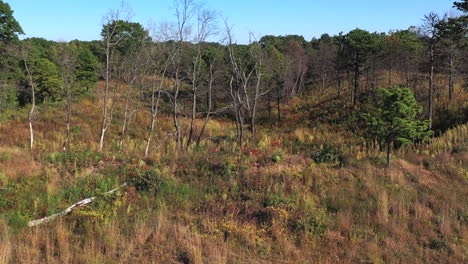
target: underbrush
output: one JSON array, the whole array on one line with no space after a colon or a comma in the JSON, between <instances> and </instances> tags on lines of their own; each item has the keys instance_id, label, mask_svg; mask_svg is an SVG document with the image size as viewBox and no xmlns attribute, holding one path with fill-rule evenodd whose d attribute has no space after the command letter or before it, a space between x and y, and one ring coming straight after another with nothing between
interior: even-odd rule
<instances>
[{"instance_id":1,"label":"underbrush","mask_svg":"<svg viewBox=\"0 0 468 264\"><path fill-rule=\"evenodd\" d=\"M19 143L25 137L17 136L0 149L0 263L297 263L408 263L431 262L462 263L466 260L468 229L468 160L466 154L468 139L468 125L461 125L450 129L440 136L415 146L401 148L395 153L391 168L385 167L385 156L380 149L349 131L331 108L323 109L330 120L317 126L314 116L295 116L315 121L293 126L287 124L274 129L262 127L254 138L247 136L243 147L237 145L232 124L224 120L214 120L207 128L207 134L198 146L193 145L186 151L177 151L173 138L166 139L164 133L172 129L170 118L162 117L151 155L143 157L146 118L142 113L132 129L138 130L126 139L125 151L119 152L111 142L117 138L117 125L110 132L105 151L99 152L90 138L95 128L85 123L93 117L92 111L82 105L76 111L91 112L75 124L75 137L69 152L62 152L57 139L64 136L48 133L53 124L48 118L55 116L50 108L38 130L38 141L42 143L33 155ZM34 228L26 227L29 221L54 214L83 199L97 197L93 202L51 222ZM288 107L290 115L305 112L312 102L295 101ZM16 124L12 123L2 127L2 132ZM6 135L1 135L0 140L6 142ZM19 135L27 128L19 128Z\"/></svg>"}]
</instances>

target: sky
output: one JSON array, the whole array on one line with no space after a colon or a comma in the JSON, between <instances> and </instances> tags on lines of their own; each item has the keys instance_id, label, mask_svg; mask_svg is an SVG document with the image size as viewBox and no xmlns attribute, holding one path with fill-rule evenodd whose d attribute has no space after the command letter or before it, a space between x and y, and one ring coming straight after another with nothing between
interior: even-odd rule
<instances>
[{"instance_id":1,"label":"sky","mask_svg":"<svg viewBox=\"0 0 468 264\"><path fill-rule=\"evenodd\" d=\"M376 0L225 0L202 0L203 5L207 8L214 10L227 19L232 26L235 39L238 43L248 43L250 31L259 37L266 35L287 35L292 34L303 35L308 40L326 33L333 35L359 28L374 32L386 32L397 29L406 29L410 26L417 26L421 24L424 15L432 11L442 14L446 12L451 12L453 0L394 0L388 1ZM120 8L121 0L2 0L9 3L14 12L14 15L26 34L24 37L42 37L50 40L61 41L68 41L76 39L85 40L94 40L99 39L99 34L102 27L103 17L112 9ZM126 0L133 11L132 21L139 22L144 26L165 21L174 21L173 0Z\"/></svg>"}]
</instances>

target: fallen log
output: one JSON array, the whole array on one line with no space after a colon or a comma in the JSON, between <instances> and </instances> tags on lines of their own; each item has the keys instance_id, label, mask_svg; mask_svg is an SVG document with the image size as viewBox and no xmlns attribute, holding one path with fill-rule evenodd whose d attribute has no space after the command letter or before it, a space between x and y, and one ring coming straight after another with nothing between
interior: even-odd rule
<instances>
[{"instance_id":1,"label":"fallen log","mask_svg":"<svg viewBox=\"0 0 468 264\"><path fill-rule=\"evenodd\" d=\"M71 213L74 209L84 206L93 202L97 199L97 195L93 197L87 198L80 201L70 206L64 210L58 213L54 214L50 216L35 220L29 222L28 225L30 227L38 226L39 225L50 222L58 217ZM126 183L125 183L119 187L109 191L105 193L102 194L105 195L111 194L117 191L118 189L126 186Z\"/></svg>"}]
</instances>

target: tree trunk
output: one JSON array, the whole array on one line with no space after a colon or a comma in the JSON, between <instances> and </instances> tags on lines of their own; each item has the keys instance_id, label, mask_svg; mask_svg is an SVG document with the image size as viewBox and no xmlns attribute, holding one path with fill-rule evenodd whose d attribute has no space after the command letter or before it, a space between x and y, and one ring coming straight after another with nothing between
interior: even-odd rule
<instances>
[{"instance_id":1,"label":"tree trunk","mask_svg":"<svg viewBox=\"0 0 468 264\"><path fill-rule=\"evenodd\" d=\"M195 130L195 123L197 111L197 101L198 79L199 74L200 76L201 68L201 47L199 42L198 45L198 52L194 62L192 80L192 104L191 119L189 132L187 142L186 149L188 150L193 138Z\"/></svg>"},{"instance_id":2,"label":"tree trunk","mask_svg":"<svg viewBox=\"0 0 468 264\"><path fill-rule=\"evenodd\" d=\"M451 103L453 99L454 85L454 77L453 79L454 73L454 60L453 51L450 52L449 61L449 100Z\"/></svg>"},{"instance_id":3,"label":"tree trunk","mask_svg":"<svg viewBox=\"0 0 468 264\"><path fill-rule=\"evenodd\" d=\"M156 75L156 70L154 71L153 76L152 88L151 101L151 123L145 151L145 157L148 157L154 131L156 124L157 112L158 114L159 100L160 102L162 88L164 84L165 75L170 62L170 58L168 58L166 62L162 73L161 80L159 84L158 95L156 100L155 101Z\"/></svg>"},{"instance_id":4,"label":"tree trunk","mask_svg":"<svg viewBox=\"0 0 468 264\"><path fill-rule=\"evenodd\" d=\"M69 149L69 145L71 134L71 118L72 112L71 114L72 108L72 102L71 100L72 98L69 84L67 87L67 100L66 119L66 138L63 145L63 151L68 151Z\"/></svg>"},{"instance_id":5,"label":"tree trunk","mask_svg":"<svg viewBox=\"0 0 468 264\"><path fill-rule=\"evenodd\" d=\"M29 83L31 87L31 91L32 101L31 108L28 115L28 121L30 132L30 149L31 153L33 151L34 141L34 135L33 124L32 124L35 108L35 90L33 78L28 66L26 60L24 60L25 69L26 69L29 79Z\"/></svg>"},{"instance_id":6,"label":"tree trunk","mask_svg":"<svg viewBox=\"0 0 468 264\"><path fill-rule=\"evenodd\" d=\"M407 56L406 59L406 85L409 89L410 85L410 79L409 74L410 76L409 67L410 67L409 56Z\"/></svg>"},{"instance_id":7,"label":"tree trunk","mask_svg":"<svg viewBox=\"0 0 468 264\"><path fill-rule=\"evenodd\" d=\"M107 44L106 49L106 63L105 68L106 66L105 77L105 87L103 105L103 113L101 125L101 132L99 144L99 151L102 151L103 147L103 144L106 131L106 127L108 112L108 100L110 84L110 45L109 41L105 44Z\"/></svg>"},{"instance_id":8,"label":"tree trunk","mask_svg":"<svg viewBox=\"0 0 468 264\"><path fill-rule=\"evenodd\" d=\"M239 119L240 123L239 124L240 128L239 141L239 148L242 148L244 135L244 120L242 112L242 105L240 104L238 105L239 109L238 108L239 115Z\"/></svg>"},{"instance_id":9,"label":"tree trunk","mask_svg":"<svg viewBox=\"0 0 468 264\"><path fill-rule=\"evenodd\" d=\"M133 83L133 79L132 82L128 85L125 103L124 115L124 119L122 124L122 128L121 135L119 143L119 152L123 151L124 147L124 142L127 130L130 120L131 116L130 109L130 100Z\"/></svg>"},{"instance_id":10,"label":"tree trunk","mask_svg":"<svg viewBox=\"0 0 468 264\"><path fill-rule=\"evenodd\" d=\"M393 64L393 60L390 60L388 72L388 88L390 88L392 83L392 76Z\"/></svg>"},{"instance_id":11,"label":"tree trunk","mask_svg":"<svg viewBox=\"0 0 468 264\"><path fill-rule=\"evenodd\" d=\"M355 58L354 69L354 91L352 95L352 99L353 105L356 105L359 100L359 69L358 56L357 54Z\"/></svg>"},{"instance_id":12,"label":"tree trunk","mask_svg":"<svg viewBox=\"0 0 468 264\"><path fill-rule=\"evenodd\" d=\"M376 60L375 55L373 58L372 69L373 67L372 72L372 95L375 96L376 92Z\"/></svg>"},{"instance_id":13,"label":"tree trunk","mask_svg":"<svg viewBox=\"0 0 468 264\"><path fill-rule=\"evenodd\" d=\"M340 73L341 72L337 71L337 90L338 98L342 97L341 96L341 78Z\"/></svg>"},{"instance_id":14,"label":"tree trunk","mask_svg":"<svg viewBox=\"0 0 468 264\"><path fill-rule=\"evenodd\" d=\"M209 74L210 78L208 85L207 102L207 111L205 119L200 132L197 138L196 145L199 146L207 125L209 121L211 116L212 104L212 88L214 80L213 68L213 64L210 64L209 70L210 68L210 70Z\"/></svg>"},{"instance_id":15,"label":"tree trunk","mask_svg":"<svg viewBox=\"0 0 468 264\"><path fill-rule=\"evenodd\" d=\"M387 168L390 168L391 152L391 143L387 143Z\"/></svg>"},{"instance_id":16,"label":"tree trunk","mask_svg":"<svg viewBox=\"0 0 468 264\"><path fill-rule=\"evenodd\" d=\"M276 121L281 122L281 111L280 107L281 103L280 90L278 89L280 89L278 86L277 93L277 104L278 120Z\"/></svg>"},{"instance_id":17,"label":"tree trunk","mask_svg":"<svg viewBox=\"0 0 468 264\"><path fill-rule=\"evenodd\" d=\"M175 87L176 85L176 89L173 102L173 114L172 112L174 127L176 131L175 131L177 143L177 152L179 152L181 148L182 145L181 134L180 124L178 118L178 113L177 102L179 91L180 82L178 79L178 73L176 73L176 77L177 76Z\"/></svg>"},{"instance_id":18,"label":"tree trunk","mask_svg":"<svg viewBox=\"0 0 468 264\"><path fill-rule=\"evenodd\" d=\"M253 105L251 114L250 127L251 133L253 139L255 136L256 115L257 109L258 101L260 94L260 84L262 75L260 71L261 66L261 62L259 62L260 65L256 65L255 73L256 73L257 80L255 88L255 92ZM300 89L298 87L297 93L299 93ZM299 86L300 88L300 83Z\"/></svg>"},{"instance_id":19,"label":"tree trunk","mask_svg":"<svg viewBox=\"0 0 468 264\"><path fill-rule=\"evenodd\" d=\"M435 69L434 60L434 44L431 44L430 51L430 67L429 86L429 94L428 113L428 117L430 121L429 126L429 128L432 128L433 111L433 107L434 87L433 83L434 73L434 67Z\"/></svg>"},{"instance_id":20,"label":"tree trunk","mask_svg":"<svg viewBox=\"0 0 468 264\"><path fill-rule=\"evenodd\" d=\"M192 141L193 136L195 128L196 111L197 101L197 94L196 96L197 89L195 88L193 89L192 90L192 102L191 119L189 132L187 142L186 149L188 150L189 147Z\"/></svg>"}]
</instances>

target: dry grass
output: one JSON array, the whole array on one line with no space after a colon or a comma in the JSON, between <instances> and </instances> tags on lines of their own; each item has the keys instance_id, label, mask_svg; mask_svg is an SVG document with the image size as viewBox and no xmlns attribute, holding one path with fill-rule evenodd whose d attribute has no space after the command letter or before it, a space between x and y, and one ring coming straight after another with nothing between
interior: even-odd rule
<instances>
[{"instance_id":1,"label":"dry grass","mask_svg":"<svg viewBox=\"0 0 468 264\"><path fill-rule=\"evenodd\" d=\"M178 156L173 138L166 136L174 131L171 117L160 115L151 158L143 158L149 115L143 108L135 115L123 154L117 152L114 143L118 139L120 116L119 110L108 134L104 152L95 154L99 121L99 105L92 97L75 104L73 125L77 128L72 140L72 158L50 161L50 156L59 152L64 138L61 107L45 107L39 111L35 123L37 144L33 155L27 150L28 130L24 122L24 114L0 127L0 263L424 263L465 263L468 256L468 218L467 157L468 125L459 126L415 148L405 148L396 153L391 170L381 165L382 155L376 146L363 144L363 140L347 130L343 124L310 124L300 118L309 118L294 112L298 105L307 103L295 98L287 107L286 122L271 130L260 126L256 139L247 137L247 145L239 149L234 140L234 124L227 120L214 118L208 125L205 138L199 148L193 147ZM161 178L153 179L159 186L153 191L125 189L115 197L109 197L49 224L34 228L15 225L22 218L15 215L34 218L49 214L92 194L98 194L141 173L155 168ZM349 160L344 164L333 162L314 163L312 154L328 145ZM190 120L181 117L184 136ZM201 127L203 120L196 120L197 130ZM316 102L306 102L318 108ZM273 155L280 155L281 159L273 159Z\"/></svg>"}]
</instances>

